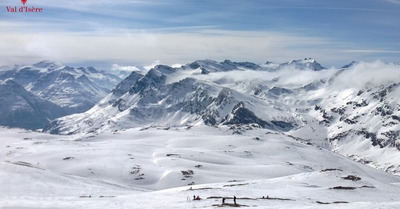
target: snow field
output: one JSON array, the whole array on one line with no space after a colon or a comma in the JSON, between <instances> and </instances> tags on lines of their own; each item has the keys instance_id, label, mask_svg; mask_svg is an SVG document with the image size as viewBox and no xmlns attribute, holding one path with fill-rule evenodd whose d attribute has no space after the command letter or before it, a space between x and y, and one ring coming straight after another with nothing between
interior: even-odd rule
<instances>
[{"instance_id":1,"label":"snow field","mask_svg":"<svg viewBox=\"0 0 400 209\"><path fill-rule=\"evenodd\" d=\"M1 128L0 147L1 152L0 173L0 209L41 208L215 208L221 204L221 197L231 197L236 194L238 204L257 208L376 208L391 208L400 206L398 178L353 161L326 150L298 142L291 138L275 133L269 133L262 129L250 130L241 135L233 135L228 127L200 127L190 128L161 128L153 127L141 129L137 128L119 132L111 133L65 136L58 136L14 129ZM342 179L350 174L362 179L357 181ZM193 195L198 195L203 199L199 201L191 201ZM347 202L327 205L321 203L332 203L336 201ZM332 189L340 186L354 189ZM233 203L232 199L227 199L225 203ZM270 199L260 199L264 196Z\"/></svg>"}]
</instances>

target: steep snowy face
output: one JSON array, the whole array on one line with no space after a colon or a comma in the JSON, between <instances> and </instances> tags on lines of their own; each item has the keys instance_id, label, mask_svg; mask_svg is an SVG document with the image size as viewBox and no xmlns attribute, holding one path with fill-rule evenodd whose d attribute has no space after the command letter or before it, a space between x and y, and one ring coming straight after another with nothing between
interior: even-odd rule
<instances>
[{"instance_id":1,"label":"steep snowy face","mask_svg":"<svg viewBox=\"0 0 400 209\"><path fill-rule=\"evenodd\" d=\"M304 138L314 138L320 141L324 138L331 144L333 150L356 160L395 174L400 174L400 165L397 160L398 152L400 149L400 117L400 107L398 98L400 98L400 84L398 79L400 78L400 66L391 64L385 64L378 62L373 63L361 63L355 64L347 69L338 71L323 83L313 87L309 95L305 97L319 99L311 108L301 110L307 112L307 125L302 128L304 130L296 130L291 134Z\"/></svg>"},{"instance_id":2,"label":"steep snowy face","mask_svg":"<svg viewBox=\"0 0 400 209\"><path fill-rule=\"evenodd\" d=\"M143 77L143 75L137 72L132 72L132 73L119 83L112 91L112 95L116 97L119 97L123 95L131 89L131 87L135 85L137 81Z\"/></svg>"},{"instance_id":3,"label":"steep snowy face","mask_svg":"<svg viewBox=\"0 0 400 209\"><path fill-rule=\"evenodd\" d=\"M105 72L101 72L92 67L85 67L75 68L48 61L43 61L29 66L16 66L12 67L7 70L0 73L0 80L5 80L11 78L17 83L22 86L28 91L46 100L61 106L67 114L69 114L86 111L92 107L109 93L121 80L119 77Z\"/></svg>"},{"instance_id":4,"label":"steep snowy face","mask_svg":"<svg viewBox=\"0 0 400 209\"><path fill-rule=\"evenodd\" d=\"M65 115L65 111L57 105L50 102L46 101L35 95L25 90L26 89L11 79L8 79L0 82L0 126L4 126L19 127L29 129L35 129L42 128L46 125L52 120L58 117Z\"/></svg>"},{"instance_id":5,"label":"steep snowy face","mask_svg":"<svg viewBox=\"0 0 400 209\"><path fill-rule=\"evenodd\" d=\"M374 72L365 72L374 75L362 88L348 88L344 91L332 93L328 98L319 105L314 107L314 111L318 113L321 125L326 126L328 131L327 138L333 146L334 150L350 157L355 160L372 165L388 172L400 174L400 164L395 160L400 147L400 107L398 98L400 98L400 84L397 79L400 78L399 67L392 66L398 69L386 73L384 69ZM377 82L383 75L387 77L386 82ZM357 71L355 68L349 71ZM361 71L359 78L362 79Z\"/></svg>"}]
</instances>

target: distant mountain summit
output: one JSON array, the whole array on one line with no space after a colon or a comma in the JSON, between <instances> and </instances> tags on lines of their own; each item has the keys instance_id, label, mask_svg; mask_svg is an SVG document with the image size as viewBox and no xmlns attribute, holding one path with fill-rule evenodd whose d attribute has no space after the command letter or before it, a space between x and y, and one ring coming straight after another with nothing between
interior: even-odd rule
<instances>
[{"instance_id":1,"label":"distant mountain summit","mask_svg":"<svg viewBox=\"0 0 400 209\"><path fill-rule=\"evenodd\" d=\"M224 72L234 70L248 69L257 70L262 70L262 67L256 64L249 62L233 62L229 60L226 60L222 62L218 62L211 60L198 60L185 66L183 67L185 68L189 67L192 69L200 69L202 74L207 74L211 72Z\"/></svg>"},{"instance_id":2,"label":"distant mountain summit","mask_svg":"<svg viewBox=\"0 0 400 209\"><path fill-rule=\"evenodd\" d=\"M345 69L351 68L353 66L357 64L357 62L355 61L353 61L348 64L343 66L342 68Z\"/></svg>"},{"instance_id":3,"label":"distant mountain summit","mask_svg":"<svg viewBox=\"0 0 400 209\"><path fill-rule=\"evenodd\" d=\"M198 60L194 62L187 65L183 66L184 69L190 68L191 69L200 69L202 74L207 74L210 72L225 72L235 70L245 70L268 71L276 71L285 68L290 67L302 70L310 70L317 71L327 69L324 67L313 58L304 58L306 59L292 60L292 61L280 64L276 64L271 62L267 62L261 65L249 62L233 62L229 60L226 60L222 62L219 62L211 60Z\"/></svg>"},{"instance_id":4,"label":"distant mountain summit","mask_svg":"<svg viewBox=\"0 0 400 209\"><path fill-rule=\"evenodd\" d=\"M36 68L40 68L49 70L53 70L58 68L64 65L60 64L62 63L57 63L52 61L44 60L42 61L41 61L32 65L32 67Z\"/></svg>"},{"instance_id":5,"label":"distant mountain summit","mask_svg":"<svg viewBox=\"0 0 400 209\"><path fill-rule=\"evenodd\" d=\"M49 115L54 116L62 116L86 111L95 105L100 100L106 96L121 80L118 76L98 70L92 67L82 67L76 68L62 65L62 64L49 61L42 61L32 65L7 67L2 67L2 71L0 71L0 80L7 80L12 79L13 82L23 88L28 92L40 99L57 105L60 108L52 108L55 112ZM13 94L9 95L1 94L0 96L2 100L11 102L13 97L19 97L13 90ZM25 125L19 126L17 121L10 123L4 119L1 123L12 126L28 128L30 127ZM36 128L43 127L49 120L43 120L30 128ZM12 115L13 109L8 109ZM56 117L48 117L53 119ZM5 82L10 83L11 81Z\"/></svg>"},{"instance_id":6,"label":"distant mountain summit","mask_svg":"<svg viewBox=\"0 0 400 209\"><path fill-rule=\"evenodd\" d=\"M301 59L297 60L293 60L289 62L280 64L279 66L280 68L287 67L291 67L302 70L310 69L311 70L318 71L326 69L325 67L324 67L314 59L312 58L306 58L302 60Z\"/></svg>"}]
</instances>

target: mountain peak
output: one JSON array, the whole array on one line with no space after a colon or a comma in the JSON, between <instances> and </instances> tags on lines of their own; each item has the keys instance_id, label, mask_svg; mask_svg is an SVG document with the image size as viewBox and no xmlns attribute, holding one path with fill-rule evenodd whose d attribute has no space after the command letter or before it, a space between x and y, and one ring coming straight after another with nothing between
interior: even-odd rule
<instances>
[{"instance_id":1,"label":"mountain peak","mask_svg":"<svg viewBox=\"0 0 400 209\"><path fill-rule=\"evenodd\" d=\"M342 69L346 69L350 68L356 64L358 63L355 61L353 61L348 64L343 66L342 65Z\"/></svg>"},{"instance_id":2,"label":"mountain peak","mask_svg":"<svg viewBox=\"0 0 400 209\"><path fill-rule=\"evenodd\" d=\"M289 62L281 64L280 67L287 67L289 66L294 67L298 69L303 70L309 69L314 71L318 71L326 69L325 67L324 67L314 59L312 58L305 58L303 59L293 60Z\"/></svg>"},{"instance_id":3,"label":"mountain peak","mask_svg":"<svg viewBox=\"0 0 400 209\"><path fill-rule=\"evenodd\" d=\"M313 63L316 62L314 58L304 58L304 62L305 61Z\"/></svg>"},{"instance_id":4,"label":"mountain peak","mask_svg":"<svg viewBox=\"0 0 400 209\"><path fill-rule=\"evenodd\" d=\"M44 61L41 61L32 65L33 67L40 68L45 68L54 69L58 67L61 67L62 65L61 63L57 63L52 61L46 60L42 60Z\"/></svg>"},{"instance_id":5,"label":"mountain peak","mask_svg":"<svg viewBox=\"0 0 400 209\"><path fill-rule=\"evenodd\" d=\"M153 68L153 69L157 71L162 73L163 74L172 74L176 72L176 69L172 67L165 65L158 65Z\"/></svg>"},{"instance_id":6,"label":"mountain peak","mask_svg":"<svg viewBox=\"0 0 400 209\"><path fill-rule=\"evenodd\" d=\"M5 85L3 86L10 85L18 85L14 80L13 78L8 78L4 80L0 80L0 85Z\"/></svg>"},{"instance_id":7,"label":"mountain peak","mask_svg":"<svg viewBox=\"0 0 400 209\"><path fill-rule=\"evenodd\" d=\"M289 64L296 63L304 63L302 64L311 63L317 63L315 59L311 58L305 58L303 59L299 59L290 61Z\"/></svg>"}]
</instances>

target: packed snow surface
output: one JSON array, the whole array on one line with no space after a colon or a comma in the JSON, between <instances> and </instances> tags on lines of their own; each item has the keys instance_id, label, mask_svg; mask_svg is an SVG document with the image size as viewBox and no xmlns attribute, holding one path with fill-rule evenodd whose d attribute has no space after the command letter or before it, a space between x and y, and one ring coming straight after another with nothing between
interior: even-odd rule
<instances>
[{"instance_id":1,"label":"packed snow surface","mask_svg":"<svg viewBox=\"0 0 400 209\"><path fill-rule=\"evenodd\" d=\"M318 146L298 140L285 134L248 125L240 126L148 127L97 134L81 134L66 136L57 136L17 129L0 128L1 133L0 140L0 209L40 209L105 208L110 209L133 208L214 208L234 206L232 197L236 195L237 207L257 208L400 208L400 182L399 178L354 161ZM233 134L237 129L241 129L242 135ZM193 200L193 195L199 196L202 200ZM226 204L221 205L223 196Z\"/></svg>"}]
</instances>

